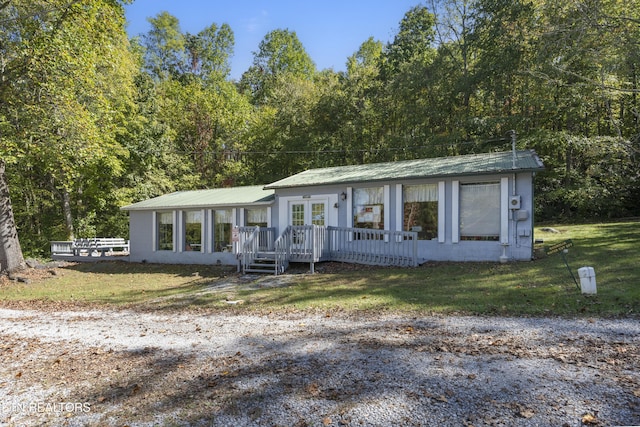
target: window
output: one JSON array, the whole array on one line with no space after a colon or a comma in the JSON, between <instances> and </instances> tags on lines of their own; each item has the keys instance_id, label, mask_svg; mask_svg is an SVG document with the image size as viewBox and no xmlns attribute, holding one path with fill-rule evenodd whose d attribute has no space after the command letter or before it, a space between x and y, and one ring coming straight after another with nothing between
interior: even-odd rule
<instances>
[{"instance_id":1,"label":"window","mask_svg":"<svg viewBox=\"0 0 640 427\"><path fill-rule=\"evenodd\" d=\"M325 224L325 203L311 203L312 225L322 226L326 225Z\"/></svg>"},{"instance_id":2,"label":"window","mask_svg":"<svg viewBox=\"0 0 640 427\"><path fill-rule=\"evenodd\" d=\"M227 252L231 251L232 241L232 212L229 208L224 210L216 210L213 212L214 218L214 252Z\"/></svg>"},{"instance_id":3,"label":"window","mask_svg":"<svg viewBox=\"0 0 640 427\"><path fill-rule=\"evenodd\" d=\"M305 203L297 203L291 205L291 226L301 226L305 225Z\"/></svg>"},{"instance_id":4,"label":"window","mask_svg":"<svg viewBox=\"0 0 640 427\"><path fill-rule=\"evenodd\" d=\"M184 213L184 220L185 238L184 247L185 251L201 251L202 247L202 211L188 211Z\"/></svg>"},{"instance_id":5,"label":"window","mask_svg":"<svg viewBox=\"0 0 640 427\"><path fill-rule=\"evenodd\" d=\"M173 212L163 212L157 214L157 250L173 250Z\"/></svg>"},{"instance_id":6,"label":"window","mask_svg":"<svg viewBox=\"0 0 640 427\"><path fill-rule=\"evenodd\" d=\"M246 226L250 226L267 227L268 222L267 215L267 208L255 208L251 209L246 209Z\"/></svg>"},{"instance_id":7,"label":"window","mask_svg":"<svg viewBox=\"0 0 640 427\"><path fill-rule=\"evenodd\" d=\"M353 195L354 203L353 208L354 224L356 228L384 229L384 191L383 187L376 187L374 188L362 188L353 190Z\"/></svg>"},{"instance_id":8,"label":"window","mask_svg":"<svg viewBox=\"0 0 640 427\"><path fill-rule=\"evenodd\" d=\"M500 183L487 183L460 184L460 234L461 240L479 240L498 241L500 233Z\"/></svg>"},{"instance_id":9,"label":"window","mask_svg":"<svg viewBox=\"0 0 640 427\"><path fill-rule=\"evenodd\" d=\"M405 231L414 231L418 233L418 240L430 240L438 237L438 188L437 184L426 184L424 185L408 185L403 187L404 218L403 221Z\"/></svg>"}]
</instances>

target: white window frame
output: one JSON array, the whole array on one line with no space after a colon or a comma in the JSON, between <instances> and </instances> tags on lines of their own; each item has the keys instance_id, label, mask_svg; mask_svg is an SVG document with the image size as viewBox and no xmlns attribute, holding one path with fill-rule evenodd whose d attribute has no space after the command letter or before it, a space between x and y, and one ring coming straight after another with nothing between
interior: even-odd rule
<instances>
[{"instance_id":1,"label":"white window frame","mask_svg":"<svg viewBox=\"0 0 640 427\"><path fill-rule=\"evenodd\" d=\"M446 192L445 194L446 187L444 181L437 181L438 203L438 223L437 227L438 239L437 237L439 243L443 243L446 241L445 234L445 230L446 220L445 216L446 212L445 200ZM401 184L397 184L396 189L396 231L403 231L404 221L404 201L403 197L405 185ZM428 184L433 185L433 183L421 183L426 185ZM422 185L420 184L405 184L407 185Z\"/></svg>"},{"instance_id":2,"label":"white window frame","mask_svg":"<svg viewBox=\"0 0 640 427\"><path fill-rule=\"evenodd\" d=\"M206 211L203 209L188 209L183 211L180 211L182 228L179 241L181 246L180 248L180 252L199 252L204 253L205 251L206 231L205 233L206 223ZM199 251L186 251L185 243L186 237L186 217L188 212L200 212L201 218L201 242Z\"/></svg>"},{"instance_id":3,"label":"white window frame","mask_svg":"<svg viewBox=\"0 0 640 427\"><path fill-rule=\"evenodd\" d=\"M499 203L498 210L499 213L497 235L497 242L503 243L506 235L508 240L508 217L506 224L504 210L508 203L508 180L493 178L495 179L488 178L475 181L464 182L465 185L479 185L484 183L497 184L499 193L498 196ZM461 220L460 199L461 184L460 181L453 181L452 196L453 197L452 208L453 234L452 239L454 243L459 243L461 239L460 220ZM487 240L491 242L496 240ZM505 226L507 231L505 233Z\"/></svg>"},{"instance_id":4,"label":"white window frame","mask_svg":"<svg viewBox=\"0 0 640 427\"><path fill-rule=\"evenodd\" d=\"M158 213L171 213L172 215L173 226L172 239L172 248L171 252L177 252L177 226L178 214L176 210L168 211L164 211L153 211L152 216L153 225L152 230L152 248L153 252L159 252L158 245L158 235L159 231L158 224ZM162 252L170 252L166 250L162 250Z\"/></svg>"}]
</instances>

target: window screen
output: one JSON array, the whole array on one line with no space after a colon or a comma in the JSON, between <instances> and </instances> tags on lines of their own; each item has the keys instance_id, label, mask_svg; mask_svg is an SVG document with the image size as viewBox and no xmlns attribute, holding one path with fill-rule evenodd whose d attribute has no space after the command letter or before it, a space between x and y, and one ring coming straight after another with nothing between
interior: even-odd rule
<instances>
[{"instance_id":1,"label":"window screen","mask_svg":"<svg viewBox=\"0 0 640 427\"><path fill-rule=\"evenodd\" d=\"M488 183L460 184L460 235L462 240L499 240L500 228L500 184L496 182Z\"/></svg>"}]
</instances>

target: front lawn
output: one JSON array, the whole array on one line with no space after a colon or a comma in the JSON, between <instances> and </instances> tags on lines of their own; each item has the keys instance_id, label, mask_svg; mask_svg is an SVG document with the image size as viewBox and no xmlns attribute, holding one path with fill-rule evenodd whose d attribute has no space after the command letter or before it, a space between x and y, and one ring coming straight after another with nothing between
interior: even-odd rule
<instances>
[{"instance_id":1,"label":"front lawn","mask_svg":"<svg viewBox=\"0 0 640 427\"><path fill-rule=\"evenodd\" d=\"M29 284L4 281L0 289L0 300L12 305L19 301L21 306L33 304L102 304L153 309L184 308L227 309L266 312L308 310L333 311L385 311L421 314L434 313L452 313L486 315L636 316L640 311L640 265L639 261L640 229L638 221L553 226L559 233L545 232L543 227L536 228L536 239L545 239L535 252L540 256L532 262L496 263L428 263L417 268L376 268L329 263L316 265L317 274L288 274L285 286L269 286L269 277L239 277L233 267L132 264L121 262L107 262L92 264L78 264L64 268L61 275L47 279L36 280ZM588 265L595 269L598 292L596 296L581 295L560 254L546 256L542 247L562 242L572 239L574 245L565 256L579 284L577 269ZM227 301L242 301L231 306Z\"/></svg>"}]
</instances>

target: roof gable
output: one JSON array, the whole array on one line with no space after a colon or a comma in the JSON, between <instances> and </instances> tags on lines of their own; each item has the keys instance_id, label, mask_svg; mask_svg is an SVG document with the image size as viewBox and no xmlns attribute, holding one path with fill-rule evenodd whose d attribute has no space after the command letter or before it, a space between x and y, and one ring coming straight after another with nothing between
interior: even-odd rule
<instances>
[{"instance_id":1,"label":"roof gable","mask_svg":"<svg viewBox=\"0 0 640 427\"><path fill-rule=\"evenodd\" d=\"M212 189L185 191L180 191L164 195L122 207L121 210L150 210L173 209L179 208L186 209L225 207L272 204L275 199L274 191L264 189L264 186L248 186L244 187L239 187Z\"/></svg>"},{"instance_id":2,"label":"roof gable","mask_svg":"<svg viewBox=\"0 0 640 427\"><path fill-rule=\"evenodd\" d=\"M271 189L324 185L358 183L375 181L398 180L490 174L519 171L536 171L544 169L544 165L533 150L524 150L514 152L510 151L413 160L315 169L311 169L270 184L264 188Z\"/></svg>"}]
</instances>

